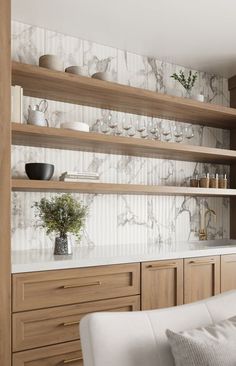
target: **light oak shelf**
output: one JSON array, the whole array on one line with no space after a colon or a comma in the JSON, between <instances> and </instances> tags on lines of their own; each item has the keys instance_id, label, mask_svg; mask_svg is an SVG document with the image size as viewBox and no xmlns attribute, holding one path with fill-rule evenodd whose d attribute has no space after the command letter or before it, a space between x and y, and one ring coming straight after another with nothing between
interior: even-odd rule
<instances>
[{"instance_id":1,"label":"light oak shelf","mask_svg":"<svg viewBox=\"0 0 236 366\"><path fill-rule=\"evenodd\" d=\"M164 118L186 122L223 128L236 128L236 109L196 101L184 98L177 97L115 83L102 81L90 78L47 69L32 65L12 62L12 83L20 85L24 88L24 94L33 97L37 97L95 107L121 111L136 114Z\"/></svg>"},{"instance_id":2,"label":"light oak shelf","mask_svg":"<svg viewBox=\"0 0 236 366\"><path fill-rule=\"evenodd\" d=\"M23 179L12 179L12 190L15 191L38 192L74 192L96 194L117 194L148 195L177 196L236 196L236 189L212 189L186 187L164 186L155 186L131 184L96 183L65 182L55 181L43 181Z\"/></svg>"},{"instance_id":3,"label":"light oak shelf","mask_svg":"<svg viewBox=\"0 0 236 366\"><path fill-rule=\"evenodd\" d=\"M223 149L212 148L174 143L169 143L160 141L146 140L135 138L122 137L99 134L97 133L72 131L63 129L56 128L40 127L17 123L12 123L12 143L18 145L53 148L95 152L104 153L120 154L136 156L150 157L188 161L207 162L229 164L236 162L236 151Z\"/></svg>"}]
</instances>

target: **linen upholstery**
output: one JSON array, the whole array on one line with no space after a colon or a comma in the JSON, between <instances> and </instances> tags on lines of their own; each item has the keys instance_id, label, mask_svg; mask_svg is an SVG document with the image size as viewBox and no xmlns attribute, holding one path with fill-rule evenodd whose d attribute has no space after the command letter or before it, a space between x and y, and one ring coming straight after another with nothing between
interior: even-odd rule
<instances>
[{"instance_id":1,"label":"linen upholstery","mask_svg":"<svg viewBox=\"0 0 236 366\"><path fill-rule=\"evenodd\" d=\"M212 324L208 326L178 333L172 332L169 328L166 332L175 361L175 366L236 366L236 316L228 320L222 321L216 324Z\"/></svg>"},{"instance_id":2,"label":"linen upholstery","mask_svg":"<svg viewBox=\"0 0 236 366\"><path fill-rule=\"evenodd\" d=\"M202 327L230 318L236 315L236 291L231 291L196 303L175 307L156 310L136 312L108 312L94 313L86 316L81 320L80 327L81 341L84 360L84 366L173 366L175 365L171 350L166 334L166 329L170 329L175 332L178 332L195 328Z\"/></svg>"}]
</instances>

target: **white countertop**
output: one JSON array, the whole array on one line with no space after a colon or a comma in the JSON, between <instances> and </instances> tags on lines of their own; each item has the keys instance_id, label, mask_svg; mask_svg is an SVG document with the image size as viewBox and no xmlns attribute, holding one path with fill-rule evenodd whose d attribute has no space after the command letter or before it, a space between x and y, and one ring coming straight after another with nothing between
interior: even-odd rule
<instances>
[{"instance_id":1,"label":"white countertop","mask_svg":"<svg viewBox=\"0 0 236 366\"><path fill-rule=\"evenodd\" d=\"M73 255L69 256L54 256L51 250L38 250L12 251L12 273L18 273L50 270L88 267L95 266L126 263L185 258L229 254L236 253L236 240L222 239L223 240L174 243L166 244L146 244L140 245L132 244L86 247L77 247L74 251Z\"/></svg>"}]
</instances>

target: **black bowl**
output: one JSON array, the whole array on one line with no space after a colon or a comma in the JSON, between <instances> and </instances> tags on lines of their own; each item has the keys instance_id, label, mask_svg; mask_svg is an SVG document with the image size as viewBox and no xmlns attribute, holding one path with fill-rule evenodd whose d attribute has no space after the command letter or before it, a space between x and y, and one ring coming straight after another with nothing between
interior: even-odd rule
<instances>
[{"instance_id":1,"label":"black bowl","mask_svg":"<svg viewBox=\"0 0 236 366\"><path fill-rule=\"evenodd\" d=\"M42 163L29 163L25 164L25 170L27 175L29 179L34 180L49 180L52 178L54 171L54 165L50 164Z\"/></svg>"}]
</instances>

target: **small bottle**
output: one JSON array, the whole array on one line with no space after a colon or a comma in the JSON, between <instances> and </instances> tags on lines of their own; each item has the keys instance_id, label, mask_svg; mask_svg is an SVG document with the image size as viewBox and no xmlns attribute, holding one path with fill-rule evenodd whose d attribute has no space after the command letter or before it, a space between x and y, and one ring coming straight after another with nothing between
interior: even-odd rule
<instances>
[{"instance_id":1,"label":"small bottle","mask_svg":"<svg viewBox=\"0 0 236 366\"><path fill-rule=\"evenodd\" d=\"M198 187L199 186L199 182L198 175L193 176L195 177L190 178L190 187Z\"/></svg>"},{"instance_id":2,"label":"small bottle","mask_svg":"<svg viewBox=\"0 0 236 366\"><path fill-rule=\"evenodd\" d=\"M209 177L209 173L205 174L203 174L200 179L199 182L199 186L202 188L209 188L209 181L210 181Z\"/></svg>"},{"instance_id":3,"label":"small bottle","mask_svg":"<svg viewBox=\"0 0 236 366\"><path fill-rule=\"evenodd\" d=\"M227 177L225 173L224 175L220 175L219 178L219 188L222 189L227 189Z\"/></svg>"},{"instance_id":4,"label":"small bottle","mask_svg":"<svg viewBox=\"0 0 236 366\"><path fill-rule=\"evenodd\" d=\"M218 180L219 182L218 178L218 174L212 174L210 178L209 185L210 188L218 188Z\"/></svg>"}]
</instances>

